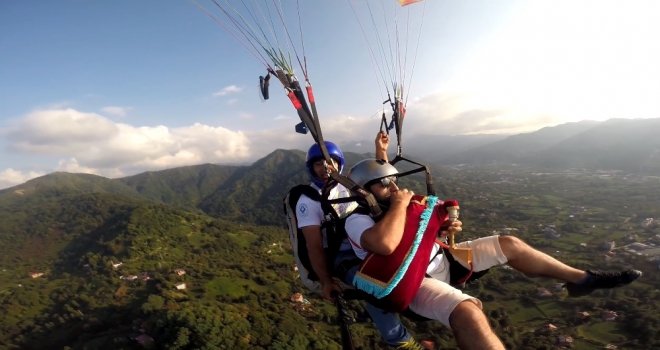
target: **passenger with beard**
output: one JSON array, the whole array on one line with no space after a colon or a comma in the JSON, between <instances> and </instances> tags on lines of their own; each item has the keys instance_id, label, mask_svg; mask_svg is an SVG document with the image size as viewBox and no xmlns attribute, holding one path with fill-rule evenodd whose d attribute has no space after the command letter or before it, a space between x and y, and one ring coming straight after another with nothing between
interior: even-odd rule
<instances>
[{"instance_id":1,"label":"passenger with beard","mask_svg":"<svg viewBox=\"0 0 660 350\"><path fill-rule=\"evenodd\" d=\"M590 294L595 289L616 287L628 284L641 276L641 271L631 269L618 272L585 271L569 266L534 248L514 236L500 236L496 235L458 243L459 248L471 248L472 262L461 261L438 243L431 243L428 250L423 249L424 241L411 241L408 236L432 231L432 237L439 233L440 238L462 231L462 224L458 219L441 229L440 220L446 223L447 213L440 213L444 203L435 197L416 196L409 189L399 189L396 184L398 172L395 167L383 160L365 159L351 168L348 177L374 195L384 208L384 214L376 218L359 209L346 219L345 228L354 253L363 263L348 270L344 277L345 281L373 294L383 292L378 297L387 304L398 288L403 293L413 293L409 302L394 304L398 308L407 307L416 314L438 321L452 329L459 347L463 349L504 349L503 344L491 328L483 311L481 301L452 286L461 276L454 276L455 271L468 271L468 281L494 266L506 264L528 276L554 278L564 282L570 296L580 296ZM400 276L392 276L391 280L402 278L398 285L381 289L365 271L367 264L377 261L376 270L383 270L389 258L401 264L396 270ZM409 335L402 325L394 325L393 330L381 329L378 320L374 319L382 334L392 333ZM414 269L415 264L423 264L424 269L420 272ZM407 279L411 273L416 273L418 278ZM414 210L415 207L423 208L426 213Z\"/></svg>"}]
</instances>

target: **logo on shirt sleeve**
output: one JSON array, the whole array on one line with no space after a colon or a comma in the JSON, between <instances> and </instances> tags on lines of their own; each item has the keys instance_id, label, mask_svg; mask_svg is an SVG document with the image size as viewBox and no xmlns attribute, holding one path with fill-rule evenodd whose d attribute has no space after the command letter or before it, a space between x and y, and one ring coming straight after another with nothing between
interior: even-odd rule
<instances>
[{"instance_id":1,"label":"logo on shirt sleeve","mask_svg":"<svg viewBox=\"0 0 660 350\"><path fill-rule=\"evenodd\" d=\"M308 214L308 209L306 204L300 204L298 208L298 215L302 217L306 217Z\"/></svg>"}]
</instances>

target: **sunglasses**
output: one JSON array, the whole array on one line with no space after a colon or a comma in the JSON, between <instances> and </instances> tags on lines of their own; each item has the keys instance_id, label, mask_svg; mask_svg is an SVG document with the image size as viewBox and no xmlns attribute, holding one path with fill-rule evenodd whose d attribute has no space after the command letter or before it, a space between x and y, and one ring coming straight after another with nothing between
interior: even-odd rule
<instances>
[{"instance_id":1,"label":"sunglasses","mask_svg":"<svg viewBox=\"0 0 660 350\"><path fill-rule=\"evenodd\" d=\"M388 187L391 183L395 183L396 185L397 178L394 176L389 176L387 177L386 177L379 179L379 181L383 187Z\"/></svg>"},{"instance_id":2,"label":"sunglasses","mask_svg":"<svg viewBox=\"0 0 660 350\"><path fill-rule=\"evenodd\" d=\"M315 161L312 164L312 166L320 166L325 164L325 160L323 159ZM331 158L334 167L335 165L335 168L338 164L337 160L336 160L333 158Z\"/></svg>"}]
</instances>

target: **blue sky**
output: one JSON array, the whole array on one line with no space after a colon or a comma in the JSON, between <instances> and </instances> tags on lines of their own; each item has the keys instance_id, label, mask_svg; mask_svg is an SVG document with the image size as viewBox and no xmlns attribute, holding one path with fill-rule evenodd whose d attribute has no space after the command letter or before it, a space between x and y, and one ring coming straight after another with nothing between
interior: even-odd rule
<instances>
[{"instance_id":1,"label":"blue sky","mask_svg":"<svg viewBox=\"0 0 660 350\"><path fill-rule=\"evenodd\" d=\"M28 0L0 0L0 189L55 171L86 172L114 178L151 170L204 163L247 164L277 148L307 149L312 137L292 132L298 118L278 83L271 82L271 99L263 103L258 96L258 78L266 68L230 35L196 7L192 1L72 0L46 1ZM405 130L407 135L435 134L518 133L572 121L660 117L660 44L657 20L660 4L655 1L583 1L428 0L407 7L412 18L399 17L398 22L411 24L409 63L416 57L409 94ZM369 28L363 0L304 0L301 25L311 82L314 86L324 136L350 148L369 150L376 130L384 92L365 42L375 45L376 40L366 40L348 2L352 1L363 24ZM420 41L416 56L411 54L418 33ZM198 0L204 7L213 8L209 1ZM289 9L295 1L281 0Z\"/></svg>"}]
</instances>

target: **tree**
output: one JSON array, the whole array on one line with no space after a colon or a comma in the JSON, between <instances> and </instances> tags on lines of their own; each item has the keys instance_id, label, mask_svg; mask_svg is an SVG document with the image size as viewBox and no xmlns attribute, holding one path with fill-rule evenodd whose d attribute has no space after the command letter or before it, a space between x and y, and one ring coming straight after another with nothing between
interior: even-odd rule
<instances>
[{"instance_id":1,"label":"tree","mask_svg":"<svg viewBox=\"0 0 660 350\"><path fill-rule=\"evenodd\" d=\"M147 314L155 312L162 309L164 305L165 301L166 300L162 297L158 295L154 295L152 294L147 298L147 302L143 304L141 308L143 312L147 313Z\"/></svg>"},{"instance_id":2,"label":"tree","mask_svg":"<svg viewBox=\"0 0 660 350\"><path fill-rule=\"evenodd\" d=\"M182 327L178 330L176 338L173 344L172 344L166 347L169 349L175 350L178 349L182 349L186 348L189 344L189 339L191 332L188 328L184 327Z\"/></svg>"}]
</instances>

